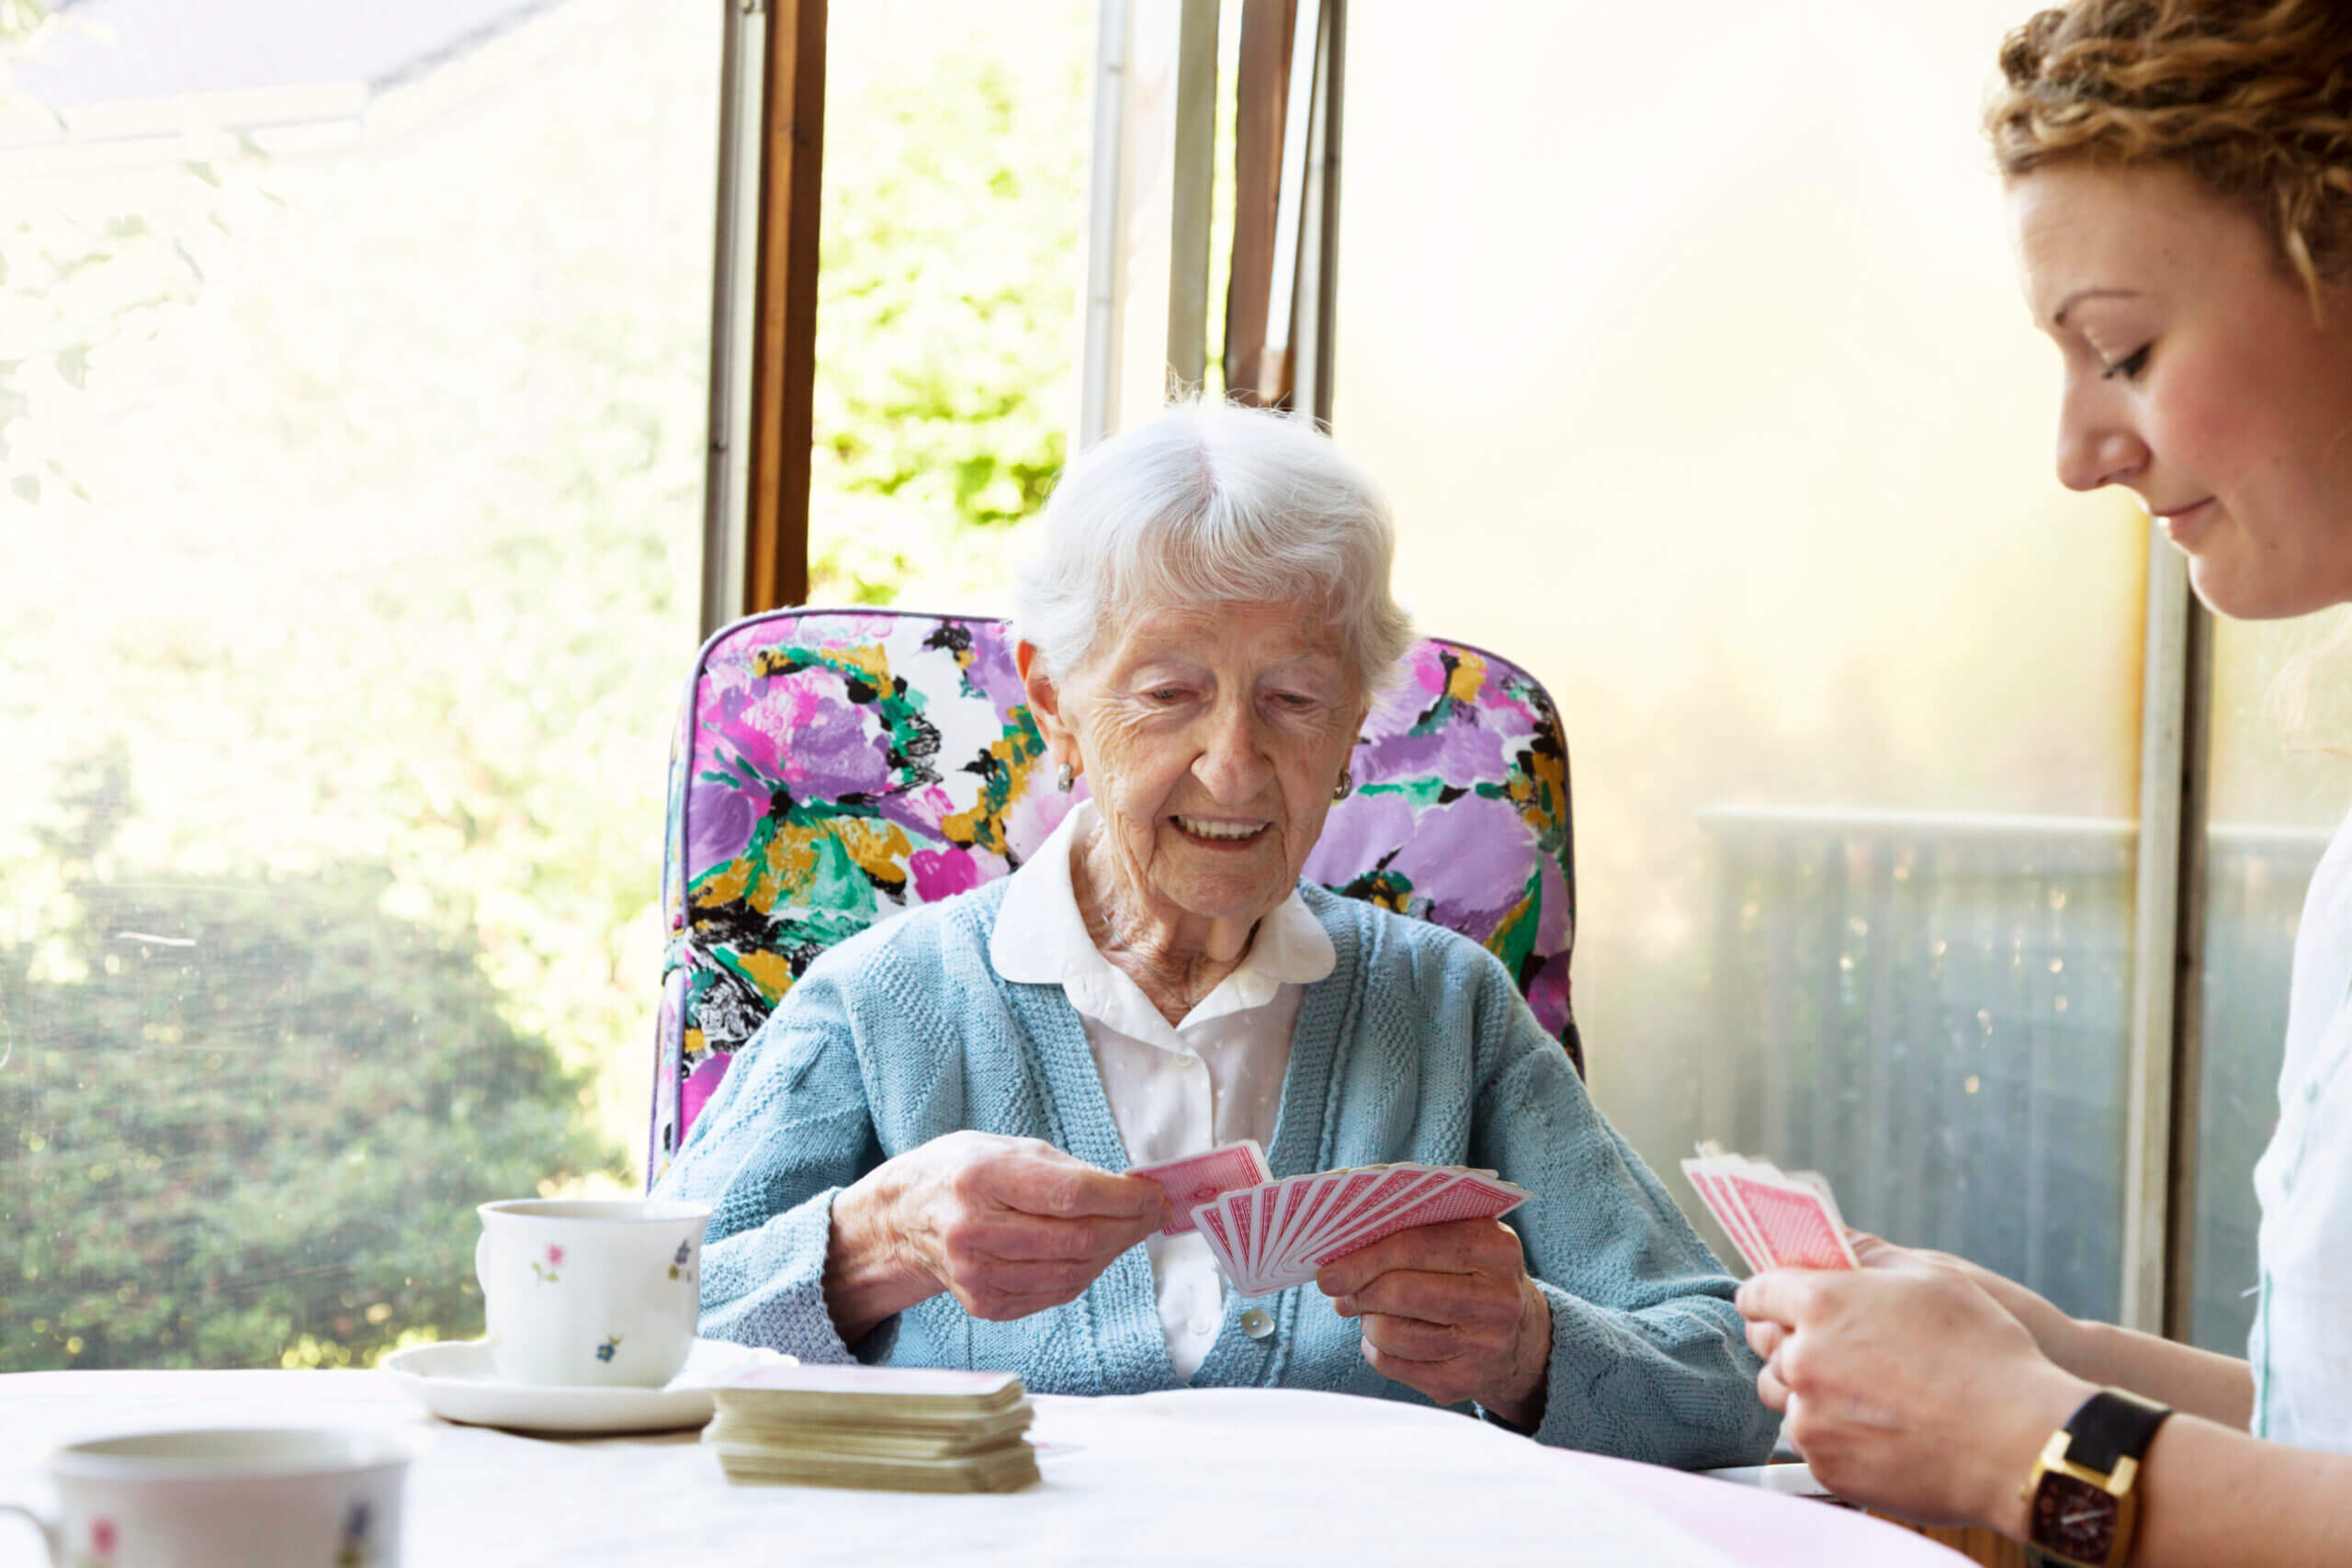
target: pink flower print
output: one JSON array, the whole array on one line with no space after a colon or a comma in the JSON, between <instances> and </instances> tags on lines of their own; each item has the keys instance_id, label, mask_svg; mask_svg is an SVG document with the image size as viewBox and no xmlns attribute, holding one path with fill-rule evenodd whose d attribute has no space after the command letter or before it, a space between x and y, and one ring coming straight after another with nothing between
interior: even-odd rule
<instances>
[{"instance_id":1,"label":"pink flower print","mask_svg":"<svg viewBox=\"0 0 2352 1568\"><path fill-rule=\"evenodd\" d=\"M918 900L927 903L935 902L978 886L982 879L981 852L958 848L915 851L910 857L909 866Z\"/></svg>"},{"instance_id":2,"label":"pink flower print","mask_svg":"<svg viewBox=\"0 0 2352 1568\"><path fill-rule=\"evenodd\" d=\"M1408 655L1411 679L1422 691L1434 694L1446 691L1448 683L1448 672L1444 667L1440 649L1434 643L1424 641L1415 647Z\"/></svg>"},{"instance_id":3,"label":"pink flower print","mask_svg":"<svg viewBox=\"0 0 2352 1568\"><path fill-rule=\"evenodd\" d=\"M90 1531L92 1551L102 1558L111 1557L116 1548L118 1538L117 1527L111 1519L103 1517L93 1520Z\"/></svg>"},{"instance_id":4,"label":"pink flower print","mask_svg":"<svg viewBox=\"0 0 2352 1568\"><path fill-rule=\"evenodd\" d=\"M838 678L822 670L808 670L770 679L764 691L754 692L733 716L727 737L762 773L793 782L803 776L789 743L816 718L822 699L831 694L825 688L841 686Z\"/></svg>"},{"instance_id":5,"label":"pink flower print","mask_svg":"<svg viewBox=\"0 0 2352 1568\"><path fill-rule=\"evenodd\" d=\"M560 1267L564 1261L564 1248L558 1245L549 1245L547 1249L547 1261L550 1267Z\"/></svg>"},{"instance_id":6,"label":"pink flower print","mask_svg":"<svg viewBox=\"0 0 2352 1568\"><path fill-rule=\"evenodd\" d=\"M560 1282L556 1270L563 1264L565 1250L561 1246L551 1244L545 1248L545 1262L536 1259L531 1261L530 1266L536 1277L543 1283Z\"/></svg>"}]
</instances>

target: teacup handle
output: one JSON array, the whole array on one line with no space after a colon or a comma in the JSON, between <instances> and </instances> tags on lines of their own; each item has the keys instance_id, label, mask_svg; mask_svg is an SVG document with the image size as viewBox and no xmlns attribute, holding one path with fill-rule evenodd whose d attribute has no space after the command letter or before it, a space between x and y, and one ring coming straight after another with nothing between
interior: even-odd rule
<instances>
[{"instance_id":1,"label":"teacup handle","mask_svg":"<svg viewBox=\"0 0 2352 1568\"><path fill-rule=\"evenodd\" d=\"M491 1239L486 1227L477 1240L474 1253L477 1280L481 1286L485 1312L487 1311L490 1291L487 1276L487 1249ZM484 1337L489 1337L486 1325Z\"/></svg>"},{"instance_id":2,"label":"teacup handle","mask_svg":"<svg viewBox=\"0 0 2352 1568\"><path fill-rule=\"evenodd\" d=\"M34 1526L40 1532L51 1562L62 1564L64 1560L63 1546L56 1526L28 1507L0 1501L0 1515L13 1514L20 1517Z\"/></svg>"}]
</instances>

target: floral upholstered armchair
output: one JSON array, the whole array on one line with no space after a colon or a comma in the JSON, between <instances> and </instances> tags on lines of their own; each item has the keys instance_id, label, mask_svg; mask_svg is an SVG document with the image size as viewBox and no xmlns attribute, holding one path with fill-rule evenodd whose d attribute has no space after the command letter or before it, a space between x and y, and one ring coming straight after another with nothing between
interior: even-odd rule
<instances>
[{"instance_id":1,"label":"floral upholstered armchair","mask_svg":"<svg viewBox=\"0 0 2352 1568\"><path fill-rule=\"evenodd\" d=\"M882 919L1005 874L1042 843L1081 794L1055 791L1001 620L882 611L794 609L752 616L715 634L698 656L673 743L663 881L669 939L657 1032L647 1180L658 1179L732 1060L817 953ZM1575 892L1567 763L1563 732L1549 695L1525 671L1465 644L1421 640L1368 717L1351 762L1356 791L1332 807L1306 874L1332 890L1446 925L1487 945L1512 973L1535 1016L1583 1067L1568 988Z\"/></svg>"}]
</instances>

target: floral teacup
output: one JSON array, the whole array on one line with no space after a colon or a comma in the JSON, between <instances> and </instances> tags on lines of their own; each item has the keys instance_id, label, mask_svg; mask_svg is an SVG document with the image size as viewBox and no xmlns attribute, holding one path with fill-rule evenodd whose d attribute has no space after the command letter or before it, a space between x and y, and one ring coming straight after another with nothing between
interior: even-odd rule
<instances>
[{"instance_id":1,"label":"floral teacup","mask_svg":"<svg viewBox=\"0 0 2352 1568\"><path fill-rule=\"evenodd\" d=\"M594 1201L514 1200L479 1205L484 1229L475 1254L487 1310L488 1340L501 1376L519 1384L578 1386L662 1386L679 1372L692 1348L699 1310L699 1249L710 1210L706 1204L650 1199Z\"/></svg>"},{"instance_id":2,"label":"floral teacup","mask_svg":"<svg viewBox=\"0 0 2352 1568\"><path fill-rule=\"evenodd\" d=\"M400 1559L402 1484L410 1455L407 1444L394 1433L359 1430L220 1428L151 1433L71 1443L56 1451L47 1464L61 1506L52 1519L3 1504L0 1512L24 1514L42 1529L52 1562L74 1568L395 1568Z\"/></svg>"}]
</instances>

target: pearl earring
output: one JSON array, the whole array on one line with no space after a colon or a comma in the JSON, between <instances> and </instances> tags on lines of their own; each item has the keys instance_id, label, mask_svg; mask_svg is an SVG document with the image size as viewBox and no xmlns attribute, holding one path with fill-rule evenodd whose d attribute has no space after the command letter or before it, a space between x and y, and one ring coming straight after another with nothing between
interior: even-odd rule
<instances>
[{"instance_id":1,"label":"pearl earring","mask_svg":"<svg viewBox=\"0 0 2352 1568\"><path fill-rule=\"evenodd\" d=\"M1352 791L1355 784L1351 772L1343 770L1332 793L1332 798L1334 802L1344 800Z\"/></svg>"},{"instance_id":2,"label":"pearl earring","mask_svg":"<svg viewBox=\"0 0 2352 1568\"><path fill-rule=\"evenodd\" d=\"M1057 768L1055 780L1057 788L1059 793L1068 794L1072 791L1076 777L1076 770L1070 762L1063 761Z\"/></svg>"}]
</instances>

